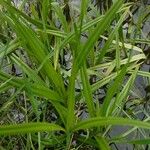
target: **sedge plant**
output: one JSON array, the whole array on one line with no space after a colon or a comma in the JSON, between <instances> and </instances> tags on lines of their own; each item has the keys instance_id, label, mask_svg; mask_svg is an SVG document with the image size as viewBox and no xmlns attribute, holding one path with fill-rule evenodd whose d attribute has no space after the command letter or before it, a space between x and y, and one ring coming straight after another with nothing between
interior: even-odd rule
<instances>
[{"instance_id":1,"label":"sedge plant","mask_svg":"<svg viewBox=\"0 0 150 150\"><path fill-rule=\"evenodd\" d=\"M150 82L150 72L141 70L141 66L147 61L148 54L144 51L150 42L147 37L141 36L143 33L141 25L148 19L149 13L149 5L141 14L137 19L136 25L133 25L133 18L135 10L137 11L138 2L126 2L123 0L106 1L105 3L95 3L89 0L82 0L77 4L71 1L67 0L57 2L53 0L37 0L33 1L23 0L17 5L10 0L0 0L0 32L0 84L0 146L1 149L68 149L97 149L104 150L117 149L118 144L128 144L138 149L148 149L150 142L149 136L150 130L149 101L143 96L137 96L136 83L138 77L144 78L147 88ZM121 129L121 133L111 134L115 128ZM128 28L124 29L125 23L128 23ZM142 112L143 118L139 117Z\"/></svg>"}]
</instances>

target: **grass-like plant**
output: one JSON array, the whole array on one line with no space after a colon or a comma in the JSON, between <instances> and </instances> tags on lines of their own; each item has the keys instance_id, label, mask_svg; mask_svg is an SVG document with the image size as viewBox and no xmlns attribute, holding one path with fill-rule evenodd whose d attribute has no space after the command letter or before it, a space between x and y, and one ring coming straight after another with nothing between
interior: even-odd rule
<instances>
[{"instance_id":1,"label":"grass-like plant","mask_svg":"<svg viewBox=\"0 0 150 150\"><path fill-rule=\"evenodd\" d=\"M134 11L137 10L138 2L126 2L122 0L107 1L102 3L97 2L97 7L94 2L87 0L82 0L79 5L75 5L72 1L66 0L59 2L52 0L38 0L34 1L22 0L17 6L10 0L0 0L0 19L1 23L0 30L0 59L1 63L0 67L0 124L0 145L0 149L40 149L99 149L104 150L117 149L118 143L134 145L135 149L144 149L149 148L150 141L149 137L150 133L150 115L149 117L148 95L141 97L137 96L136 80L139 76L144 78L148 90L150 81L150 73L146 71L142 71L141 67L147 60L148 55L144 51L150 42L147 37L142 36L142 24L148 19L149 13L149 7L145 7L145 11L138 16L136 24L134 26ZM117 132L120 128L122 133L111 134L114 130ZM124 29L125 23L128 23L128 28ZM143 118L139 118L142 112ZM116 131L114 127L117 127Z\"/></svg>"}]
</instances>

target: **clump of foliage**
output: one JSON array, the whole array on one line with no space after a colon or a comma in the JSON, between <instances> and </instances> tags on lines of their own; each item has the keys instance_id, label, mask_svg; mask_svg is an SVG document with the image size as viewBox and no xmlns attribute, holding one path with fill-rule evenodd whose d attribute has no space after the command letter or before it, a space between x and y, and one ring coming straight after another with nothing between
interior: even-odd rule
<instances>
[{"instance_id":1,"label":"clump of foliage","mask_svg":"<svg viewBox=\"0 0 150 150\"><path fill-rule=\"evenodd\" d=\"M0 66L0 145L0 149L66 149L99 149L103 150L116 149L122 144L129 144L134 149L148 149L150 142L150 131L149 96L150 72L142 70L142 66L148 62L149 54L149 34L144 34L143 29L145 24L149 19L150 7L142 2L138 1L108 0L104 2L97 1L83 0L78 2L66 0L62 1L46 0L32 0L34 1L23 0L16 4L16 3L10 0L0 0ZM142 95L136 84L138 76L143 79L145 84L145 94ZM135 12L139 14L135 20ZM115 131L117 134L111 134Z\"/></svg>"}]
</instances>

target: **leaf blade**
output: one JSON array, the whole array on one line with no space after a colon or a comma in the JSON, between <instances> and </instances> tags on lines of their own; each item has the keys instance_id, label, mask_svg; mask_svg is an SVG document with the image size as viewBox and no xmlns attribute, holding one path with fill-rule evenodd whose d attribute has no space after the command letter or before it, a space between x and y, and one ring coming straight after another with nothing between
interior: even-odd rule
<instances>
[{"instance_id":1,"label":"leaf blade","mask_svg":"<svg viewBox=\"0 0 150 150\"><path fill-rule=\"evenodd\" d=\"M89 120L82 121L78 123L74 126L73 131L77 131L77 130L90 128L95 127L110 125L117 125L130 126L134 126L147 129L150 129L150 123L148 122L139 121L131 119L122 118L118 117L94 117L96 118L87 119Z\"/></svg>"},{"instance_id":2,"label":"leaf blade","mask_svg":"<svg viewBox=\"0 0 150 150\"><path fill-rule=\"evenodd\" d=\"M36 132L51 131L55 131L59 130L66 131L60 126L55 124L49 123L22 123L24 124L10 125L4 125L0 126L0 135L11 135L20 134L29 133Z\"/></svg>"}]
</instances>

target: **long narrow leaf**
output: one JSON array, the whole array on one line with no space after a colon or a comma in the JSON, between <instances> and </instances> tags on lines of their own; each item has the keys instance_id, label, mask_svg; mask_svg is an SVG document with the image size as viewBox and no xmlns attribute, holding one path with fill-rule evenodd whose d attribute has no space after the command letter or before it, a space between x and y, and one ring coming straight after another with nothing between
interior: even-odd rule
<instances>
[{"instance_id":1,"label":"long narrow leaf","mask_svg":"<svg viewBox=\"0 0 150 150\"><path fill-rule=\"evenodd\" d=\"M37 132L41 132L48 131L46 132L56 131L60 131L58 130L66 131L63 128L58 125L50 123L46 123L42 122L44 123L26 123L15 125L1 125L0 128L0 135L12 135L21 134L30 133Z\"/></svg>"},{"instance_id":2,"label":"long narrow leaf","mask_svg":"<svg viewBox=\"0 0 150 150\"><path fill-rule=\"evenodd\" d=\"M23 84L24 86L25 91L27 87L28 90L30 90L35 94L33 95L40 96L47 98L51 100L61 101L62 99L57 92L50 89L49 88L39 84L35 83L34 84L30 83L26 80L23 80L12 76L0 71L0 81L8 81L7 84L8 85L11 87L13 87L20 88Z\"/></svg>"},{"instance_id":3,"label":"long narrow leaf","mask_svg":"<svg viewBox=\"0 0 150 150\"><path fill-rule=\"evenodd\" d=\"M111 101L113 97L117 91L118 89L119 91L119 87L120 88L124 78L125 74L126 74L127 66L124 66L124 67L119 74L114 82L114 84L109 88L106 96L104 100L104 102L102 106L101 113L102 116L108 116L110 107L112 105Z\"/></svg>"},{"instance_id":4,"label":"long narrow leaf","mask_svg":"<svg viewBox=\"0 0 150 150\"><path fill-rule=\"evenodd\" d=\"M90 116L92 117L95 116L95 112L94 101L92 94L92 92L91 87L89 83L87 74L86 69L85 63L84 65L81 69L81 77L83 84L83 92L85 97L85 101L86 101Z\"/></svg>"},{"instance_id":5,"label":"long narrow leaf","mask_svg":"<svg viewBox=\"0 0 150 150\"><path fill-rule=\"evenodd\" d=\"M95 137L96 140L98 144L100 150L111 150L109 146L108 141L103 137Z\"/></svg>"},{"instance_id":6,"label":"long narrow leaf","mask_svg":"<svg viewBox=\"0 0 150 150\"><path fill-rule=\"evenodd\" d=\"M109 24L110 24L114 17L116 13L122 5L123 1L122 3L122 0L117 0L115 4L112 7L106 14L104 18L102 20L97 26L94 31L90 36L85 44L78 55L76 59L75 64L79 67L80 67L85 59L89 52L92 48L99 37L101 35L102 35L107 28Z\"/></svg>"},{"instance_id":7,"label":"long narrow leaf","mask_svg":"<svg viewBox=\"0 0 150 150\"><path fill-rule=\"evenodd\" d=\"M150 129L150 122L137 121L137 120L123 118L115 117L94 117L96 118L87 119L89 120L82 121L76 124L72 130L75 131L82 129L86 129L96 127L102 126L113 125L131 126L135 126L141 128Z\"/></svg>"}]
</instances>

